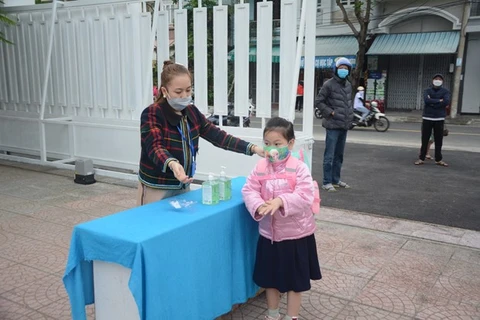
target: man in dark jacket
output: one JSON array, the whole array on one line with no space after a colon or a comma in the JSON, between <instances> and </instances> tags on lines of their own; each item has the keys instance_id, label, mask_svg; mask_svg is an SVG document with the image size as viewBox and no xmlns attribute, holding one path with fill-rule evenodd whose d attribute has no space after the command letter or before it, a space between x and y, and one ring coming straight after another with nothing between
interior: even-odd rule
<instances>
[{"instance_id":1,"label":"man in dark jacket","mask_svg":"<svg viewBox=\"0 0 480 320\"><path fill-rule=\"evenodd\" d=\"M322 188L330 192L336 191L335 187L350 188L348 184L340 180L341 171L347 134L353 120L352 87L351 83L347 80L348 76L351 72L352 66L349 60L342 57L337 60L335 64L333 78L325 82L316 99L315 103L323 115L323 125L326 129L326 137L323 167L324 175Z\"/></svg>"},{"instance_id":2,"label":"man in dark jacket","mask_svg":"<svg viewBox=\"0 0 480 320\"><path fill-rule=\"evenodd\" d=\"M442 160L442 155L441 151L443 140L444 121L446 116L446 107L451 103L451 95L449 91L443 87L444 78L441 74L437 74L433 77L432 86L424 91L424 100L425 104L423 113L422 132L422 144L419 159L415 163L415 165L420 165L424 163L427 151L428 143L433 129L433 133L435 145L435 160L437 165L446 167L449 165Z\"/></svg>"}]
</instances>

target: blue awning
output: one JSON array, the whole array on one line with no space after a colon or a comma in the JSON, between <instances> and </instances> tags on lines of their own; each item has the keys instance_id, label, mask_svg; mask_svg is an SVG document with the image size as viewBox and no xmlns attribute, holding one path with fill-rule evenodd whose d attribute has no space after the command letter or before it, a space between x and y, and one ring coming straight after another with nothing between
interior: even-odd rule
<instances>
[{"instance_id":1,"label":"blue awning","mask_svg":"<svg viewBox=\"0 0 480 320\"><path fill-rule=\"evenodd\" d=\"M459 44L460 33L456 31L452 31L450 32L413 33L403 34L386 34L377 36L372 45L368 51L367 55L397 55L420 54L450 54L456 52Z\"/></svg>"},{"instance_id":2,"label":"blue awning","mask_svg":"<svg viewBox=\"0 0 480 320\"><path fill-rule=\"evenodd\" d=\"M338 36L336 37L316 37L315 68L320 69L328 69L333 67L336 59L339 57L347 57L354 67L356 63L356 54L358 50L358 43L355 37L351 36ZM280 63L280 48L277 44L272 47L272 63ZM249 62L256 62L256 47L250 47L249 52L250 57ZM228 55L228 60L233 61L235 54L234 50L231 50ZM300 68L304 68L304 58L302 55L301 60Z\"/></svg>"}]
</instances>

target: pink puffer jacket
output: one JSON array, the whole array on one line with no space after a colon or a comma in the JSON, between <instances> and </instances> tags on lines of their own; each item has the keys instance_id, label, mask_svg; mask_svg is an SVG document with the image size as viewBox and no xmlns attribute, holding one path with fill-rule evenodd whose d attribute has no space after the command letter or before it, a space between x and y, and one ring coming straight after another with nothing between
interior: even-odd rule
<instances>
[{"instance_id":1,"label":"pink puffer jacket","mask_svg":"<svg viewBox=\"0 0 480 320\"><path fill-rule=\"evenodd\" d=\"M311 208L314 198L313 183L311 175L306 164L299 161L296 170L297 176L295 190L292 189L287 179L281 179L262 181L257 180L257 166L249 176L242 190L243 198L247 209L255 220L259 222L259 231L261 235L273 241L277 242L285 240L297 239L305 237L314 233L316 226L314 217ZM272 215L262 216L256 213L257 209L268 200L272 199L278 197L283 200L283 207ZM267 167L268 173L275 173L280 174L285 172L286 159L272 164Z\"/></svg>"}]
</instances>

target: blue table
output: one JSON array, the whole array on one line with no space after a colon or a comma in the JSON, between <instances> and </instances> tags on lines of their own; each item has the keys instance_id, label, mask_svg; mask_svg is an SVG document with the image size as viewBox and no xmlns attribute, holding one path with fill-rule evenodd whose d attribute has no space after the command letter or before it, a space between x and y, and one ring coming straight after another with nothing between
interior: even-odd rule
<instances>
[{"instance_id":1,"label":"blue table","mask_svg":"<svg viewBox=\"0 0 480 320\"><path fill-rule=\"evenodd\" d=\"M93 273L92 260L116 263L132 270L129 282L129 286L139 310L140 319L145 320L178 319L210 320L228 312L233 304L245 302L248 298L253 297L258 290L252 279L258 235L258 227L246 210L241 195L241 189L245 182L245 177L232 179L232 199L214 206L201 205L201 190L195 190L179 196L122 212L75 226L72 236L68 260L63 280L70 298L73 320L86 320L85 305L94 303ZM168 202L173 199L198 202L187 208L175 209Z\"/></svg>"}]
</instances>

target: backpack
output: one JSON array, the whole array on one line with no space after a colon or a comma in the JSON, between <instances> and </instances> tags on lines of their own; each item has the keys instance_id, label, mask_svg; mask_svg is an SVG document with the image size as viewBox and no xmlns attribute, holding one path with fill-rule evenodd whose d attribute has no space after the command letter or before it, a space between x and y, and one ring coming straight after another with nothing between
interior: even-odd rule
<instances>
[{"instance_id":1,"label":"backpack","mask_svg":"<svg viewBox=\"0 0 480 320\"><path fill-rule=\"evenodd\" d=\"M263 159L258 163L257 168L257 180L260 181L280 179L286 179L289 183L292 189L294 190L296 185L296 169L298 165L299 161L306 162L304 154L302 150L297 153L292 153L286 162L285 173L279 174L267 174L268 161L267 159ZM318 184L314 179L313 183L314 193L314 199L313 203L311 207L313 214L319 214L320 210L320 193Z\"/></svg>"}]
</instances>

